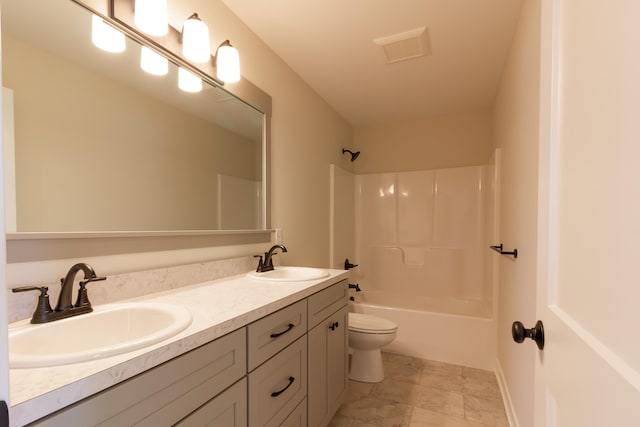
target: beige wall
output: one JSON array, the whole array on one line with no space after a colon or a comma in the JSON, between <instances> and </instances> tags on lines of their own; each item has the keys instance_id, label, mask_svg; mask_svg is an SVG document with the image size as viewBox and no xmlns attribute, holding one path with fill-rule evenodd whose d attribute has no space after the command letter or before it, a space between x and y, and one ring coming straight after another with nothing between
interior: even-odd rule
<instances>
[{"instance_id":1,"label":"beige wall","mask_svg":"<svg viewBox=\"0 0 640 427\"><path fill-rule=\"evenodd\" d=\"M518 425L522 427L533 427L534 409L534 384L535 346L529 344L517 345L511 340L510 329L513 321L520 320L528 327L532 327L536 320L536 263L538 154L540 38L540 3L536 0L525 0L517 29L495 103L495 139L497 147L501 148L500 209L500 241L509 249L516 247L519 252L517 260L509 257L500 257L498 317L498 364L507 388Z\"/></svg>"},{"instance_id":2,"label":"beige wall","mask_svg":"<svg viewBox=\"0 0 640 427\"><path fill-rule=\"evenodd\" d=\"M354 130L354 147L362 153L354 163L355 173L397 172L478 165L487 163L492 153L493 137L492 110L484 110L449 114L363 127L359 127Z\"/></svg>"}]
</instances>

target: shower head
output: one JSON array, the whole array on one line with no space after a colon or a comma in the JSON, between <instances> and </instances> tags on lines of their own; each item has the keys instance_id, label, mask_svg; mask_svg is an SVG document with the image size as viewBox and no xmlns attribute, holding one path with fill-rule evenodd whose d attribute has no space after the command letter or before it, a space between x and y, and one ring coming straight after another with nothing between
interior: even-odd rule
<instances>
[{"instance_id":1,"label":"shower head","mask_svg":"<svg viewBox=\"0 0 640 427\"><path fill-rule=\"evenodd\" d=\"M356 160L360 154L360 151L355 152L355 153L350 150L346 149L342 149L342 152L343 154L348 153L351 155L351 160L352 162Z\"/></svg>"}]
</instances>

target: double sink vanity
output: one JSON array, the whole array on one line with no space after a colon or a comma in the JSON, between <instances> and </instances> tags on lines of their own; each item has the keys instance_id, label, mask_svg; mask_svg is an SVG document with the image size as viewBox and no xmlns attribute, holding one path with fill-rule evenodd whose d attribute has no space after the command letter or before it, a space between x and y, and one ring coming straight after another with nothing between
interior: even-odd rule
<instances>
[{"instance_id":1,"label":"double sink vanity","mask_svg":"<svg viewBox=\"0 0 640 427\"><path fill-rule=\"evenodd\" d=\"M67 426L72 425L122 425L321 426L328 424L344 397L347 387L348 292L346 271L290 267L279 267L267 273L248 273L154 294L124 302L97 306L92 313L34 326L27 319L10 325L11 425Z\"/></svg>"}]
</instances>

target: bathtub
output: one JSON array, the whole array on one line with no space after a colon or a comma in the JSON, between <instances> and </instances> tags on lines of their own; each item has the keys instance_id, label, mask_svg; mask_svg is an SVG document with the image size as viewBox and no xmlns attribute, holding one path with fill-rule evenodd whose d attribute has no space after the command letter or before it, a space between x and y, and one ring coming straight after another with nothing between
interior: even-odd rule
<instances>
[{"instance_id":1,"label":"bathtub","mask_svg":"<svg viewBox=\"0 0 640 427\"><path fill-rule=\"evenodd\" d=\"M350 311L378 316L395 322L398 326L397 338L382 350L390 352L488 370L494 370L496 355L496 323L492 316L488 303L481 301L418 297L379 291L364 291L351 294L356 300L350 303Z\"/></svg>"}]
</instances>

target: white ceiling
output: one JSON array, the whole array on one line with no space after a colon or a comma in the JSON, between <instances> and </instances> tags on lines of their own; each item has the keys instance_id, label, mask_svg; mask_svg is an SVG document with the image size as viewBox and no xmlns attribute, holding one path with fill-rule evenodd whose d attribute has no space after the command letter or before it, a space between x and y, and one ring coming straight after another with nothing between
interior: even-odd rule
<instances>
[{"instance_id":1,"label":"white ceiling","mask_svg":"<svg viewBox=\"0 0 640 427\"><path fill-rule=\"evenodd\" d=\"M422 117L429 115L491 107L520 11L522 0L233 0L221 0L320 95L354 126ZM427 26L431 55L386 65L382 49L373 40Z\"/></svg>"}]
</instances>

